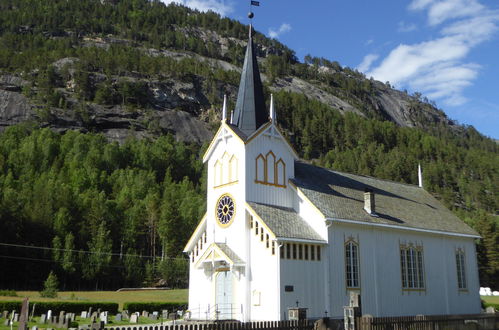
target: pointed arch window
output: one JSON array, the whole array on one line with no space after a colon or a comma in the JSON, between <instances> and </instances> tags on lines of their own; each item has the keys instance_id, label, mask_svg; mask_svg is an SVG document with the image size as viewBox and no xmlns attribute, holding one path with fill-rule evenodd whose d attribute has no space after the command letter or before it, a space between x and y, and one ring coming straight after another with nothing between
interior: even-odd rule
<instances>
[{"instance_id":1,"label":"pointed arch window","mask_svg":"<svg viewBox=\"0 0 499 330\"><path fill-rule=\"evenodd\" d=\"M347 289L356 289L360 288L359 273L359 247L358 243L353 240L348 240L345 244L345 267L346 285Z\"/></svg>"},{"instance_id":2,"label":"pointed arch window","mask_svg":"<svg viewBox=\"0 0 499 330\"><path fill-rule=\"evenodd\" d=\"M285 184L286 170L284 161L283 161L281 157L277 162L276 165L276 184L280 186L284 186Z\"/></svg>"},{"instance_id":3,"label":"pointed arch window","mask_svg":"<svg viewBox=\"0 0 499 330\"><path fill-rule=\"evenodd\" d=\"M276 155L271 151L270 151L264 156L260 153L256 158L255 163L256 173L255 182L257 183L276 186L279 187L286 187L286 164L282 158L277 159Z\"/></svg>"},{"instance_id":4,"label":"pointed arch window","mask_svg":"<svg viewBox=\"0 0 499 330\"><path fill-rule=\"evenodd\" d=\"M231 155L225 152L221 158L217 159L214 165L214 187L219 187L228 184L234 183L238 181L238 160L235 155Z\"/></svg>"},{"instance_id":5,"label":"pointed arch window","mask_svg":"<svg viewBox=\"0 0 499 330\"><path fill-rule=\"evenodd\" d=\"M408 246L404 245L400 246L401 269L402 281L402 288L406 290L408 289L419 290L425 290L425 282L423 254L423 250L422 246L416 246L409 244Z\"/></svg>"},{"instance_id":6,"label":"pointed arch window","mask_svg":"<svg viewBox=\"0 0 499 330\"><path fill-rule=\"evenodd\" d=\"M457 249L456 251L455 258L456 256L457 277L458 289L461 290L466 290L467 288L466 278L465 265L465 254L463 250L461 249Z\"/></svg>"},{"instance_id":7,"label":"pointed arch window","mask_svg":"<svg viewBox=\"0 0 499 330\"><path fill-rule=\"evenodd\" d=\"M265 183L266 181L265 172L266 162L264 157L261 153L256 159L256 182L259 183Z\"/></svg>"},{"instance_id":8,"label":"pointed arch window","mask_svg":"<svg viewBox=\"0 0 499 330\"><path fill-rule=\"evenodd\" d=\"M275 172L275 168L276 158L272 151L269 151L266 156L266 171L267 183L274 184L275 184L276 179Z\"/></svg>"},{"instance_id":9,"label":"pointed arch window","mask_svg":"<svg viewBox=\"0 0 499 330\"><path fill-rule=\"evenodd\" d=\"M234 155L230 158L229 163L229 178L228 183L235 182L238 180L238 161L236 156Z\"/></svg>"}]
</instances>

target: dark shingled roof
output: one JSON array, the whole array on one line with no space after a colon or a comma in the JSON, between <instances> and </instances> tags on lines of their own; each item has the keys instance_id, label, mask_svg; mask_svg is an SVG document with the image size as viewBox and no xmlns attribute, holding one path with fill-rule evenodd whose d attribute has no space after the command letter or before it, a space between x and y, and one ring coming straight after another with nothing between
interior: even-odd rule
<instances>
[{"instance_id":1,"label":"dark shingled roof","mask_svg":"<svg viewBox=\"0 0 499 330\"><path fill-rule=\"evenodd\" d=\"M268 121L268 114L266 110L265 105L263 89L258 66L257 58L253 49L252 32L252 28L250 25L250 33L243 67L239 87L236 105L234 115L231 123L237 126L246 136L250 136L254 132L262 125Z\"/></svg>"},{"instance_id":2,"label":"dark shingled roof","mask_svg":"<svg viewBox=\"0 0 499 330\"><path fill-rule=\"evenodd\" d=\"M248 203L276 236L278 238L300 239L311 240L322 242L324 242L323 238L309 225L291 208L286 208L251 202Z\"/></svg>"},{"instance_id":3,"label":"dark shingled roof","mask_svg":"<svg viewBox=\"0 0 499 330\"><path fill-rule=\"evenodd\" d=\"M300 162L295 162L295 178L293 182L305 195L323 214L327 218L359 221L369 223L384 224L397 226L479 236L478 233L468 226L424 189L414 185L404 184L365 176L343 173L329 170ZM372 190L375 195L375 212L379 217L370 216L364 209L364 192L366 188Z\"/></svg>"}]
</instances>

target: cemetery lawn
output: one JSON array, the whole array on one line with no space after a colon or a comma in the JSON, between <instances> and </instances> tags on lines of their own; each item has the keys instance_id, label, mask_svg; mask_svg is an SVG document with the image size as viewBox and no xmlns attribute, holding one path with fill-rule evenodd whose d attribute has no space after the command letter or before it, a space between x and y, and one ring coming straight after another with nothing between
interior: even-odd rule
<instances>
[{"instance_id":1,"label":"cemetery lawn","mask_svg":"<svg viewBox=\"0 0 499 330\"><path fill-rule=\"evenodd\" d=\"M33 322L29 322L27 328L30 329L34 326L37 326L38 329L45 329L50 328L54 329L58 329L52 325L39 323L38 322L41 317L34 317ZM113 326L117 326L130 325L130 321L122 321L118 322L114 321L114 315L109 317L109 322L106 326L110 327ZM138 324L156 324L161 323L161 320L152 320L146 317L139 317ZM85 324L90 324L90 318L83 319L78 316L76 316L75 320L78 324L78 326L87 325ZM11 330L11 326L5 326L2 321L0 324L0 330ZM12 329L17 329L19 324L18 322L14 322ZM133 324L134 326L137 324Z\"/></svg>"},{"instance_id":2,"label":"cemetery lawn","mask_svg":"<svg viewBox=\"0 0 499 330\"><path fill-rule=\"evenodd\" d=\"M499 309L499 296L480 296L481 300L483 300L486 306L492 306L497 309Z\"/></svg>"},{"instance_id":3,"label":"cemetery lawn","mask_svg":"<svg viewBox=\"0 0 499 330\"><path fill-rule=\"evenodd\" d=\"M119 310L123 310L123 302L161 302L186 303L188 300L188 289L179 289L177 290L150 290L128 291L117 292L115 291L64 291L58 292L58 297L53 299L51 298L41 298L39 292L35 291L17 291L17 297L0 296L0 300L5 301L22 301L23 297L28 297L30 301L74 301L103 302L111 302L119 304Z\"/></svg>"}]
</instances>

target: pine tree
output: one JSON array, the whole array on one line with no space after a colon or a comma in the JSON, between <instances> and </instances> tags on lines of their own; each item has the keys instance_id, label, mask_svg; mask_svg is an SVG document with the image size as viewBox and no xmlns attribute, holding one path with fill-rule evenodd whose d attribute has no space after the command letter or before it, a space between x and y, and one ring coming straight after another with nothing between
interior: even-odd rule
<instances>
[{"instance_id":1,"label":"pine tree","mask_svg":"<svg viewBox=\"0 0 499 330\"><path fill-rule=\"evenodd\" d=\"M58 282L57 276L51 271L48 276L45 282L44 283L44 287L43 291L39 292L41 297L50 298L56 298L57 296L59 283Z\"/></svg>"}]
</instances>

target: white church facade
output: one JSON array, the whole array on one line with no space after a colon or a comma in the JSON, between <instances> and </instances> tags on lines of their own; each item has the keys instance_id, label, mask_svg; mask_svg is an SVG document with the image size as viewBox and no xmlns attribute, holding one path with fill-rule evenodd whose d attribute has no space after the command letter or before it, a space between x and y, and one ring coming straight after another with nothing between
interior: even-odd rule
<instances>
[{"instance_id":1,"label":"white church facade","mask_svg":"<svg viewBox=\"0 0 499 330\"><path fill-rule=\"evenodd\" d=\"M273 100L268 113L265 107L262 85L250 35L235 110L229 118L225 101L222 122L203 158L208 170L207 210L183 251L190 257L189 308L191 319L231 319L243 321L287 320L289 307L307 308L307 318L343 317L343 306L348 305L350 292L360 293L362 303L362 313L377 316L456 314L480 313L478 270L474 240L479 236L420 186L412 185L328 170L302 162L277 127Z\"/></svg>"}]
</instances>

